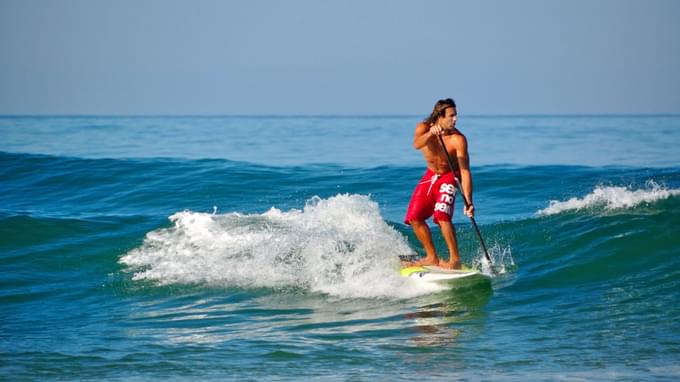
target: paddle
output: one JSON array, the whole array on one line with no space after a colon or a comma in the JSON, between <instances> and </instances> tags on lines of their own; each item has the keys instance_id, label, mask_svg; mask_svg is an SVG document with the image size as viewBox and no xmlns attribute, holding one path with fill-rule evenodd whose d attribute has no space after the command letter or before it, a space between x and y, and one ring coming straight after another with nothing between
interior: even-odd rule
<instances>
[{"instance_id":1,"label":"paddle","mask_svg":"<svg viewBox=\"0 0 680 382\"><path fill-rule=\"evenodd\" d=\"M443 139L441 135L439 135L439 140L446 156L448 163L452 172L455 180L455 186L461 194L466 210L470 205L461 189L460 185L460 181L453 171L456 166L454 166L447 149ZM487 249L475 220L473 217L470 217L471 222L479 239L481 246L484 251L485 257L487 261L491 264L491 260Z\"/></svg>"}]
</instances>

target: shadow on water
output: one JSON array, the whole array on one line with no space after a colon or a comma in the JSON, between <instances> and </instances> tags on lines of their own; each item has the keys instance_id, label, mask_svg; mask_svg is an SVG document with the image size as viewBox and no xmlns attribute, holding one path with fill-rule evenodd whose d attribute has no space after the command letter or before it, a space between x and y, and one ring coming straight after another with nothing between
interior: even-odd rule
<instances>
[{"instance_id":1,"label":"shadow on water","mask_svg":"<svg viewBox=\"0 0 680 382\"><path fill-rule=\"evenodd\" d=\"M417 308L412 312L405 315L406 319L412 320L413 324L410 328L414 333L409 342L413 345L419 347L434 347L455 343L463 332L463 327L470 323L477 322L485 316L482 309L489 301L493 293L491 281L488 277L479 276L466 279L458 280L445 291L419 298Z\"/></svg>"}]
</instances>

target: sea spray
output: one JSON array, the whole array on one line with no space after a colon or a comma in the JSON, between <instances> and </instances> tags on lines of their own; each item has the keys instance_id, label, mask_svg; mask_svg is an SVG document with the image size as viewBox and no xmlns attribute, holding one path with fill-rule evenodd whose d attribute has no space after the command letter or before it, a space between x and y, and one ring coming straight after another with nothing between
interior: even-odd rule
<instances>
[{"instance_id":1,"label":"sea spray","mask_svg":"<svg viewBox=\"0 0 680 382\"><path fill-rule=\"evenodd\" d=\"M480 249L476 257L472 258L472 267L481 270L483 274L492 277L504 275L512 272L517 268L512 254L512 250L511 246L507 245L504 246L499 243L492 243L488 250L491 260L490 264Z\"/></svg>"},{"instance_id":2,"label":"sea spray","mask_svg":"<svg viewBox=\"0 0 680 382\"><path fill-rule=\"evenodd\" d=\"M326 199L315 197L308 200L303 210L282 211L275 208L261 214L241 214L233 212L221 215L186 211L176 213L168 218L174 225L149 232L141 246L130 251L119 260L133 273L133 279L153 281L160 285L177 284L205 284L211 286L261 287L270 288L299 288L340 297L392 297L403 298L430 292L435 288L412 285L411 281L398 276L399 256L412 253L405 238L382 219L377 204L367 196L343 194Z\"/></svg>"}]
</instances>

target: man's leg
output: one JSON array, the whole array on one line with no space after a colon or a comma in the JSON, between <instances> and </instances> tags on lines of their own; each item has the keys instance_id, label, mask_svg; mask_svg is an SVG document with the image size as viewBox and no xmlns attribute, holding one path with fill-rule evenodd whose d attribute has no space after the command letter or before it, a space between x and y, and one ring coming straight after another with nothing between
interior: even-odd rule
<instances>
[{"instance_id":1,"label":"man's leg","mask_svg":"<svg viewBox=\"0 0 680 382\"><path fill-rule=\"evenodd\" d=\"M426 258L409 264L413 266L424 265L438 265L439 262L432 239L432 235L428 226L424 221L418 220L411 220L410 223L417 237L423 246L426 253Z\"/></svg>"},{"instance_id":2,"label":"man's leg","mask_svg":"<svg viewBox=\"0 0 680 382\"><path fill-rule=\"evenodd\" d=\"M439 220L438 223L440 227L442 235L447 245L449 252L450 256L448 262L440 261L439 266L443 268L456 269L460 269L461 267L460 258L458 253L457 240L456 235L455 228L451 222L446 220Z\"/></svg>"}]
</instances>

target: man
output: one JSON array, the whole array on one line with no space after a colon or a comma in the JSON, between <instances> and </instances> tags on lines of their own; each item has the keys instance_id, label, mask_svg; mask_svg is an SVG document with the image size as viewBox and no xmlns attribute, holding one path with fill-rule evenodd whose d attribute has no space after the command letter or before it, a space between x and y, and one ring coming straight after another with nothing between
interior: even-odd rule
<instances>
[{"instance_id":1,"label":"man","mask_svg":"<svg viewBox=\"0 0 680 382\"><path fill-rule=\"evenodd\" d=\"M450 269L457 269L461 267L457 244L455 229L452 224L453 207L456 191L454 173L461 182L462 191L470 206L463 211L467 216L474 217L474 207L472 203L472 178L469 166L467 143L465 136L456 128L457 114L455 102L451 98L437 101L431 114L427 119L416 126L413 144L414 148L421 151L427 164L427 170L413 193L404 222L411 225L417 237L425 249L426 257L411 265L434 265ZM438 224L449 251L449 261L444 261L437 256L429 227L425 221L433 215L433 221ZM444 142L449 155L457 169L451 169L440 141L440 136Z\"/></svg>"}]
</instances>

